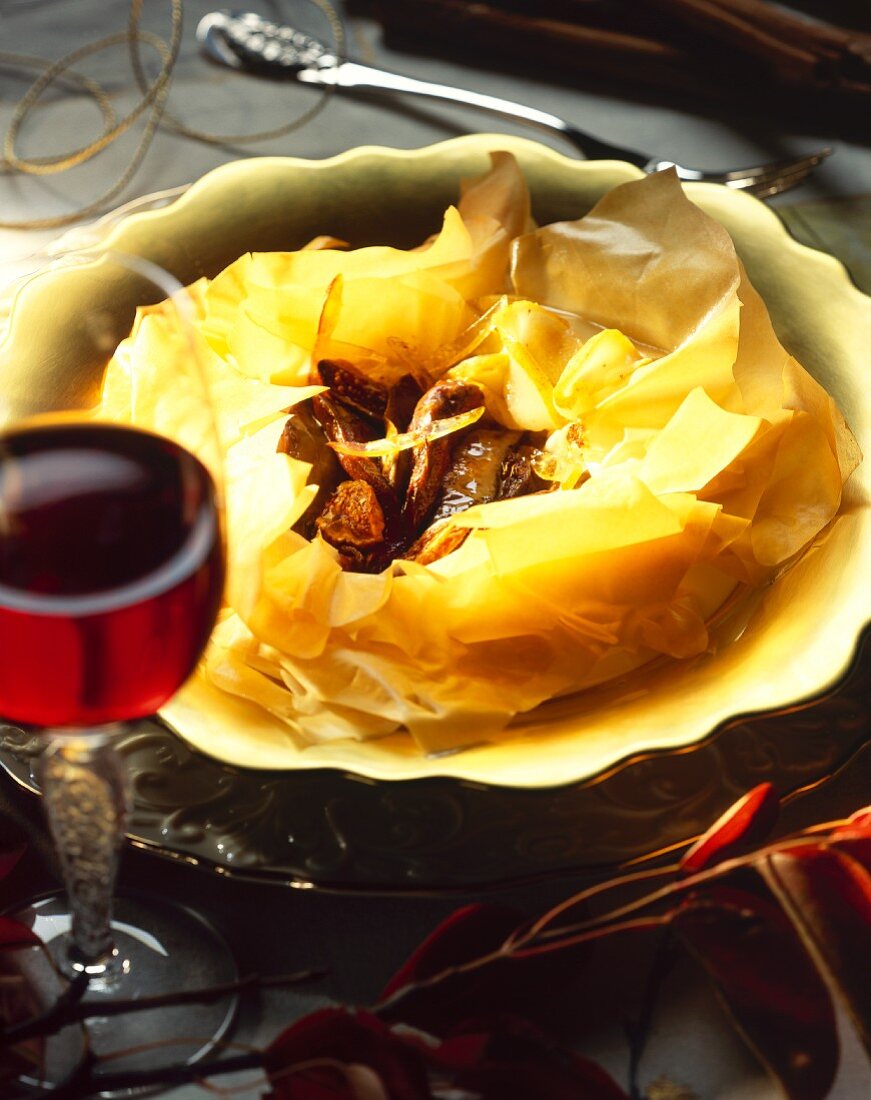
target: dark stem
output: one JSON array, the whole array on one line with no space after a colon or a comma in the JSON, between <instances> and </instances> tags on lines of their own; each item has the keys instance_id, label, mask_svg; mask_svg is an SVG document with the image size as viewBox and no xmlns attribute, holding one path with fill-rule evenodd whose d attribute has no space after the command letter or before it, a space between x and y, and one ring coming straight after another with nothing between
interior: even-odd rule
<instances>
[{"instance_id":1,"label":"dark stem","mask_svg":"<svg viewBox=\"0 0 871 1100\"><path fill-rule=\"evenodd\" d=\"M664 982L674 965L677 957L676 945L670 929L666 928L659 940L654 957L649 968L636 1018L626 1021L624 1027L629 1047L629 1064L628 1071L630 1100L646 1100L638 1080L641 1062L650 1034L655 1010Z\"/></svg>"},{"instance_id":2,"label":"dark stem","mask_svg":"<svg viewBox=\"0 0 871 1100\"><path fill-rule=\"evenodd\" d=\"M137 1011L196 1003L210 1003L229 995L251 989L291 985L313 980L324 976L324 971L306 970L290 974L265 978L253 973L234 982L197 990L157 995L130 1000L111 1001L102 1003L81 1003L71 1009L73 1022L94 1017L115 1016Z\"/></svg>"},{"instance_id":3,"label":"dark stem","mask_svg":"<svg viewBox=\"0 0 871 1100\"><path fill-rule=\"evenodd\" d=\"M306 970L291 974L264 978L257 975L249 975L231 983L199 989L128 1000L85 1002L80 1000L86 984L77 979L55 1004L45 1013L0 1032L0 1047L38 1036L48 1036L71 1024L82 1022L93 1017L115 1016L152 1009L196 1003L209 1003L226 996L252 989L291 985L314 980L324 976L324 971Z\"/></svg>"},{"instance_id":4,"label":"dark stem","mask_svg":"<svg viewBox=\"0 0 871 1100\"><path fill-rule=\"evenodd\" d=\"M159 1086L173 1086L230 1073L262 1069L263 1052L254 1051L217 1060L161 1067L151 1070L122 1072L109 1074L94 1073L94 1063L84 1066L84 1075L79 1075L51 1093L55 1100L83 1100L109 1092L131 1090Z\"/></svg>"},{"instance_id":5,"label":"dark stem","mask_svg":"<svg viewBox=\"0 0 871 1100\"><path fill-rule=\"evenodd\" d=\"M86 974L76 976L48 1009L37 1015L12 1026L0 1029L0 1050L6 1047L32 1037L53 1034L64 1026L86 992L89 980Z\"/></svg>"}]
</instances>

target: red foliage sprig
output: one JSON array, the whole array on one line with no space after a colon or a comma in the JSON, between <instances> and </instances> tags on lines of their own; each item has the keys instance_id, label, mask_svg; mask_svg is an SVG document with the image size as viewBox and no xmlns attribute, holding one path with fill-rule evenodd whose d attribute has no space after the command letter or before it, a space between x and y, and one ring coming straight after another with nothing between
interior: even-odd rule
<instances>
[{"instance_id":1,"label":"red foliage sprig","mask_svg":"<svg viewBox=\"0 0 871 1100\"><path fill-rule=\"evenodd\" d=\"M648 1026L657 988L677 948L688 952L712 981L737 1028L791 1100L823 1100L832 1086L839 1059L833 995L844 1005L871 1054L871 990L860 967L871 943L871 809L766 843L780 808L773 789L766 783L745 795L674 865L639 870L582 891L530 922L504 905L478 904L457 910L428 937L386 985L376 1004L366 1011L338 1007L313 1013L288 1027L262 1052L140 1074L91 1077L93 1089L179 1082L252 1067L264 1070L274 1100L433 1100L458 1093L486 1100L626 1100L626 1094L601 1067L571 1051L570 1041L552 1027L554 1002L571 1004L572 1041L600 1022L598 1008L614 975L595 976L596 948L637 944L652 960L635 1032ZM85 1078L70 1097L92 1096ZM135 1005L118 1005L118 1011L135 1011ZM633 1079L632 1097L641 1095Z\"/></svg>"},{"instance_id":2,"label":"red foliage sprig","mask_svg":"<svg viewBox=\"0 0 871 1100\"><path fill-rule=\"evenodd\" d=\"M0 950L7 948L38 945L40 941L33 931L25 925L6 916L0 916ZM26 845L19 842L0 848L0 882L5 879L18 863L26 850Z\"/></svg>"},{"instance_id":3,"label":"red foliage sprig","mask_svg":"<svg viewBox=\"0 0 871 1100\"><path fill-rule=\"evenodd\" d=\"M463 948L462 921L467 921L477 947L485 942L486 910L480 907L454 916L433 934L400 973L404 983L390 982L376 1011L382 1018L420 1027L449 1038L463 1006L479 1019L553 1000L559 984L576 980L571 963L593 944L612 938L670 934L703 964L738 1029L792 1100L822 1100L830 1089L838 1065L838 1043L830 986L851 1014L870 1053L871 991L858 963L871 946L871 810L754 848L776 823L778 804L772 788L766 783L742 798L673 866L637 872L583 891L505 937L503 909L493 911L491 945L473 954ZM626 902L625 889L652 885L653 889Z\"/></svg>"},{"instance_id":4,"label":"red foliage sprig","mask_svg":"<svg viewBox=\"0 0 871 1100\"><path fill-rule=\"evenodd\" d=\"M3 953L17 949L38 947L42 943L29 927L7 916L0 916L0 1024L9 1027L34 1016L39 1009L32 991L18 972L4 964ZM0 1094L4 1094L8 1084L24 1072L31 1072L41 1064L45 1047L44 1037L36 1034L28 1042L0 1043ZM26 851L26 845L20 841L6 842L0 848L0 883L11 873Z\"/></svg>"}]
</instances>

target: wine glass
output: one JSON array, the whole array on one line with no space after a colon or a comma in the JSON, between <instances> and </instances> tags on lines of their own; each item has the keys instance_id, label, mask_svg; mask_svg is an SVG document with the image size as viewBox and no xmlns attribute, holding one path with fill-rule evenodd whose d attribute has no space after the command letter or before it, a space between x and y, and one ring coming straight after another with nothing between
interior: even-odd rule
<instances>
[{"instance_id":1,"label":"wine glass","mask_svg":"<svg viewBox=\"0 0 871 1100\"><path fill-rule=\"evenodd\" d=\"M127 808L125 775L116 745L128 722L158 711L191 674L209 636L220 606L224 574L221 448L188 293L163 269L137 256L106 251L72 253L56 260L20 292L5 356L28 361L17 373L0 371L0 547L0 720L35 727L46 743L36 768L67 894L38 899L18 919L29 919L64 973L89 975L87 998L139 999L234 980L236 969L222 938L203 918L163 897L112 897ZM149 1010L148 1015L99 1018L88 1029L97 1053L192 1036L184 1058L201 1057L232 1022L227 1000L215 1004ZM68 317L69 341L47 389L39 358L42 333L28 322L28 302L58 309L52 329ZM154 1065L151 1052L126 1060L124 1069ZM103 400L95 404L104 366L112 357ZM167 1057L179 1061L179 1047L168 1047Z\"/></svg>"}]
</instances>

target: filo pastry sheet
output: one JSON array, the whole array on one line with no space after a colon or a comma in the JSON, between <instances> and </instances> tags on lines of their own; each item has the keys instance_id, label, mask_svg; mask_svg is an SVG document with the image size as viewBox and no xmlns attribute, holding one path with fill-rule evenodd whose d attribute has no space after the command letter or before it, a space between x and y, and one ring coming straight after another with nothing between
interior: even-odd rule
<instances>
[{"instance_id":1,"label":"filo pastry sheet","mask_svg":"<svg viewBox=\"0 0 871 1100\"><path fill-rule=\"evenodd\" d=\"M511 155L495 154L490 172L468 185L434 237L409 252L385 246L350 250L331 238L317 238L299 252L246 254L215 278L193 285L196 337L210 384L224 446L229 540L229 581L224 611L199 674L220 692L252 702L282 723L294 753L314 742L407 731L425 753L505 736L511 718L554 696L621 675L658 655L684 659L708 649L710 617L743 586L762 586L806 549L839 509L843 483L861 458L833 400L783 348L725 230L686 198L673 171L617 186L582 219L535 228L525 183ZM537 466L553 491L475 506L453 519L471 532L459 549L428 565L399 560L375 575L343 571L334 547L290 530L316 494L309 465L275 450L290 409L324 388L310 385L313 364L337 356L388 385L410 370L427 379L460 378L482 387L487 415L508 429L548 433ZM173 391L172 366L180 339L164 305L144 309L108 367L101 414L178 436L186 416Z\"/></svg>"}]
</instances>

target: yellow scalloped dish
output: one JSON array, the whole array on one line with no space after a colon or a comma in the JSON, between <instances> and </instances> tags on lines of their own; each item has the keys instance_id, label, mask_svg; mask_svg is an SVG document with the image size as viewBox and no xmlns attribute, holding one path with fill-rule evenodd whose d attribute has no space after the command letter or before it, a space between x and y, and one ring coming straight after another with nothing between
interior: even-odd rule
<instances>
[{"instance_id":1,"label":"yellow scalloped dish","mask_svg":"<svg viewBox=\"0 0 871 1100\"><path fill-rule=\"evenodd\" d=\"M639 698L629 673L666 657L695 670L721 653L720 619L752 592L788 591L791 568L829 533L861 451L832 398L782 346L725 229L686 197L669 171L617 185L580 219L535 226L525 179L512 155L493 151L490 170L467 183L430 238L407 250L377 245L352 249L329 237L295 251L246 253L215 276L193 284L197 331L226 448L230 580L225 609L198 677L168 710L169 720L198 746L237 763L272 767L341 764L374 775L426 774L425 756L487 743L460 756L475 760L522 735L547 754L549 711L554 717L554 764L529 782L557 781L572 737L600 747L611 735L613 760L628 752ZM104 380L101 415L123 420L148 408L154 429L172 434L174 416L161 307L148 307L113 357ZM669 703L680 724L700 687L691 670ZM321 446L323 461L299 442L307 423ZM482 489L480 455L487 451L488 489Z\"/></svg>"}]
</instances>

